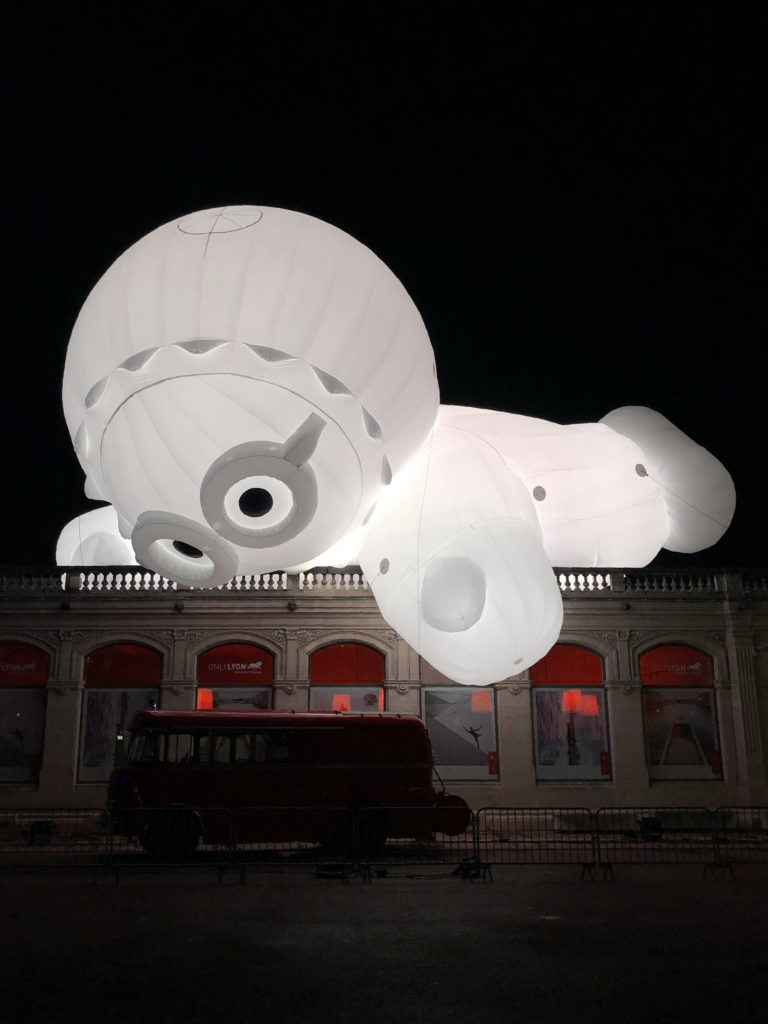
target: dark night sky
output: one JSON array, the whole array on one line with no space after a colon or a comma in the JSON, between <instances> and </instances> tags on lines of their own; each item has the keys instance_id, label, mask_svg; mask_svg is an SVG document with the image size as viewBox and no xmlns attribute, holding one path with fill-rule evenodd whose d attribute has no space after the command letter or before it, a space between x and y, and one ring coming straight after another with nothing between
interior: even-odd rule
<instances>
[{"instance_id":1,"label":"dark night sky","mask_svg":"<svg viewBox=\"0 0 768 1024\"><path fill-rule=\"evenodd\" d=\"M768 21L750 5L518 2L502 15L490 3L382 2L55 2L15 4L11 51L4 59L6 102L3 123L6 181L2 432L3 490L0 517L0 564L50 566L63 523L89 508L59 403L66 342L80 306L102 272L132 242L163 222L204 207L249 203L298 209L339 225L375 251L401 279L422 313L435 349L443 401L519 412L564 422L593 421L620 404L654 406L721 459L734 477L739 502L733 526L718 546L693 557L662 553L656 565L768 565L768 543L764 531L766 406L766 252L768 157L763 66Z\"/></svg>"}]
</instances>

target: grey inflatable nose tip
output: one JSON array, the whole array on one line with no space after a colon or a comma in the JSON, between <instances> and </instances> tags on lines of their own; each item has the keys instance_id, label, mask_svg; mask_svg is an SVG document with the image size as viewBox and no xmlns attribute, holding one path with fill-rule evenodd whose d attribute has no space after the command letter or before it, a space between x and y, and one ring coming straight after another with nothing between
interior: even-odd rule
<instances>
[{"instance_id":1,"label":"grey inflatable nose tip","mask_svg":"<svg viewBox=\"0 0 768 1024\"><path fill-rule=\"evenodd\" d=\"M232 546L208 527L192 520L163 511L148 511L140 514L132 533L131 540L138 564L187 586L216 587L226 583L237 573L238 557Z\"/></svg>"}]
</instances>

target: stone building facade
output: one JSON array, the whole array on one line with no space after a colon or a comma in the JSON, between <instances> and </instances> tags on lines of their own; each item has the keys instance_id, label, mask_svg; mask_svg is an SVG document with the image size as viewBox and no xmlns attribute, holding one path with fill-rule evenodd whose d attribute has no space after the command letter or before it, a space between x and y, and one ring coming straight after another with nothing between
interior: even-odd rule
<instances>
[{"instance_id":1,"label":"stone building facade","mask_svg":"<svg viewBox=\"0 0 768 1024\"><path fill-rule=\"evenodd\" d=\"M440 777L473 806L554 807L768 805L768 577L756 571L557 570L566 613L558 646L537 666L488 688L458 686L441 676L384 622L359 570L239 578L219 590L184 589L139 568L0 572L0 807L103 807L108 773L121 751L134 709L152 704L164 708L227 707L347 710L421 715L428 726Z\"/></svg>"}]
</instances>

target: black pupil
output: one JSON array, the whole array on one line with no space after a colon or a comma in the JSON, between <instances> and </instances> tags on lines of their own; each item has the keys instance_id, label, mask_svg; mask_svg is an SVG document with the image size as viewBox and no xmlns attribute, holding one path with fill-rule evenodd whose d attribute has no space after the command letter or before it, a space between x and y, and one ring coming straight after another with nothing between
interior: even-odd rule
<instances>
[{"instance_id":1,"label":"black pupil","mask_svg":"<svg viewBox=\"0 0 768 1024\"><path fill-rule=\"evenodd\" d=\"M181 541L175 540L173 544L174 549L183 555L192 558L199 558L203 557L203 552L199 549L191 545Z\"/></svg>"},{"instance_id":2,"label":"black pupil","mask_svg":"<svg viewBox=\"0 0 768 1024\"><path fill-rule=\"evenodd\" d=\"M271 509L273 505L273 499L271 494L266 490L262 488L250 488L242 493L239 499L239 507L241 512L245 515L251 517L260 517L268 513Z\"/></svg>"}]
</instances>

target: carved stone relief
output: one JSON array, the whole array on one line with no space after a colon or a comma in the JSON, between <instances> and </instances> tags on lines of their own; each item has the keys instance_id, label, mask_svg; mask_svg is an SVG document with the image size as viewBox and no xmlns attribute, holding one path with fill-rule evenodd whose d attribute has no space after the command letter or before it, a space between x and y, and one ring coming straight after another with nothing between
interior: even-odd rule
<instances>
[{"instance_id":1,"label":"carved stone relief","mask_svg":"<svg viewBox=\"0 0 768 1024\"><path fill-rule=\"evenodd\" d=\"M99 632L95 630L88 631L76 630L63 629L59 630L50 630L45 634L47 639L54 644L56 643L68 641L76 646L81 644L86 637Z\"/></svg>"},{"instance_id":2,"label":"carved stone relief","mask_svg":"<svg viewBox=\"0 0 768 1024\"><path fill-rule=\"evenodd\" d=\"M607 631L597 630L593 631L593 635L597 637L605 643L608 644L615 645L620 635L615 631Z\"/></svg>"},{"instance_id":3,"label":"carved stone relief","mask_svg":"<svg viewBox=\"0 0 768 1024\"><path fill-rule=\"evenodd\" d=\"M639 643L649 639L657 635L654 631L642 630L629 630L629 639L634 643Z\"/></svg>"}]
</instances>

